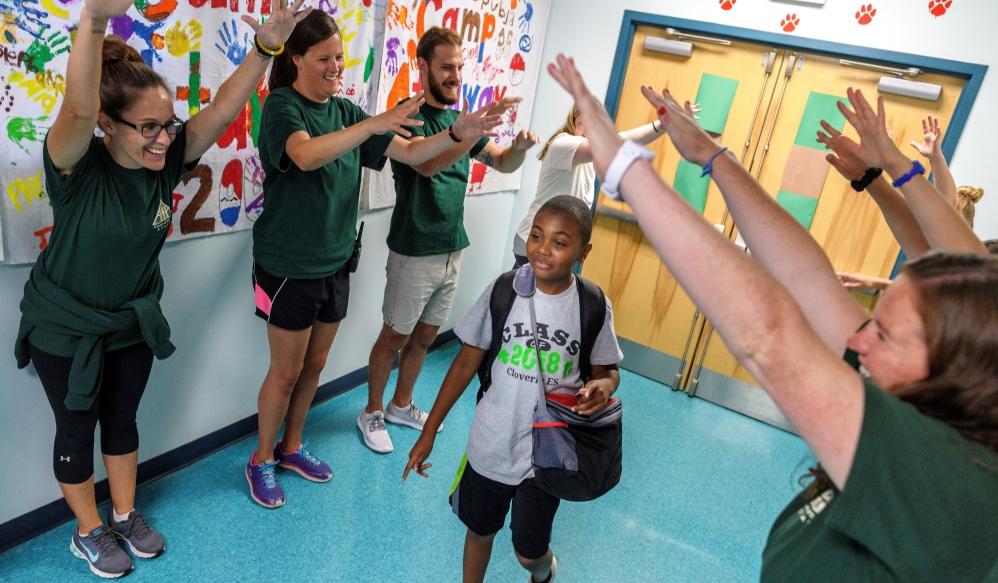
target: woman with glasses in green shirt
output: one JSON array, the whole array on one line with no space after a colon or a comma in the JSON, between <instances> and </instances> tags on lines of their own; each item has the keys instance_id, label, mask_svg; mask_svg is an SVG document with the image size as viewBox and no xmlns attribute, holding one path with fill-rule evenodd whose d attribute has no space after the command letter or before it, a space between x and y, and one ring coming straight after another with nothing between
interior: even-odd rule
<instances>
[{"instance_id":1,"label":"woman with glasses in green shirt","mask_svg":"<svg viewBox=\"0 0 998 583\"><path fill-rule=\"evenodd\" d=\"M41 252L26 285L16 351L20 368L33 361L57 421L53 465L62 492L78 522L69 547L74 555L87 561L92 571L102 577L120 577L134 568L131 560L114 539L123 538L134 555L145 558L157 557L166 548L162 535L150 527L133 506L136 483L138 435L134 420L155 357L163 359L174 351L159 303L163 288L158 258L172 221L172 191L238 115L297 22L308 13L295 14L303 0L288 8L286 0L278 0L265 24L244 15L243 20L256 31L256 47L218 90L212 103L183 123L175 116L174 101L164 80L144 63L138 52L117 36L104 36L109 19L124 15L134 0L86 0L67 66L65 98L44 143L43 162L54 224L48 246ZM93 469L94 430L101 423L101 447L113 501L105 525L96 508ZM103 131L103 137L94 137L95 125Z\"/></svg>"}]
</instances>

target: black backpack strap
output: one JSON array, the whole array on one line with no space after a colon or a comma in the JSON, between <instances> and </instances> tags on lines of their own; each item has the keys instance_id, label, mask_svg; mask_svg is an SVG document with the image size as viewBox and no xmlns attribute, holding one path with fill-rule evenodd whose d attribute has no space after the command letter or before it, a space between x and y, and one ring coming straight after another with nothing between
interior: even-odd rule
<instances>
[{"instance_id":1,"label":"black backpack strap","mask_svg":"<svg viewBox=\"0 0 998 583\"><path fill-rule=\"evenodd\" d=\"M579 367L582 383L588 383L592 378L591 356L596 340L600 333L604 324L606 315L606 302L604 292L594 283L576 274L577 287L579 293L581 317L580 325L582 338L579 356Z\"/></svg>"},{"instance_id":2,"label":"black backpack strap","mask_svg":"<svg viewBox=\"0 0 998 583\"><path fill-rule=\"evenodd\" d=\"M490 296L489 309L492 327L491 344L487 354L480 365L478 372L480 386L477 396L476 403L480 400L491 385L491 368L499 353L502 345L502 338L505 324L516 298L516 294L512 284L518 270L514 269L502 274L495 282Z\"/></svg>"}]
</instances>

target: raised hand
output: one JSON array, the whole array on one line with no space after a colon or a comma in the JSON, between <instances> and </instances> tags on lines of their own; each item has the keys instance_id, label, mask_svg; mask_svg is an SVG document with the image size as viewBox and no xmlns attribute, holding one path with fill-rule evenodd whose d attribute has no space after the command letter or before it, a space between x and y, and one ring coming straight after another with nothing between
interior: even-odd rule
<instances>
[{"instance_id":1,"label":"raised hand","mask_svg":"<svg viewBox=\"0 0 998 583\"><path fill-rule=\"evenodd\" d=\"M905 161L907 160L897 148L887 130L883 98L879 96L876 112L863 96L860 90L849 88L846 93L853 109L851 110L840 100L837 105L846 119L856 130L860 138L859 144L849 138L842 136L839 140L847 150L854 154L869 166L888 169L892 162ZM907 166L912 166L908 161Z\"/></svg>"},{"instance_id":2,"label":"raised hand","mask_svg":"<svg viewBox=\"0 0 998 583\"><path fill-rule=\"evenodd\" d=\"M97 19L106 20L124 15L130 7L134 4L134 0L85 0L85 7L91 16Z\"/></svg>"},{"instance_id":3,"label":"raised hand","mask_svg":"<svg viewBox=\"0 0 998 583\"><path fill-rule=\"evenodd\" d=\"M678 104L667 88L660 94L650 87L642 86L641 91L647 100L655 107L660 122L681 155L687 160L699 165L704 165L718 149L718 143L695 120L693 107L688 100L683 107Z\"/></svg>"},{"instance_id":4,"label":"raised hand","mask_svg":"<svg viewBox=\"0 0 998 583\"><path fill-rule=\"evenodd\" d=\"M562 87L572 95L580 112L580 118L583 122L593 156L594 169L601 180L620 147L622 142L618 132L606 111L597 104L574 65L574 61L560 54L557 58L557 62L548 65L548 71Z\"/></svg>"},{"instance_id":5,"label":"raised hand","mask_svg":"<svg viewBox=\"0 0 998 583\"><path fill-rule=\"evenodd\" d=\"M410 118L418 112L420 107L425 101L423 92L421 91L412 98L400 103L393 108L370 119L374 134L382 135L389 131L393 131L399 135L407 138L413 135L403 126L423 126L424 122Z\"/></svg>"},{"instance_id":6,"label":"raised hand","mask_svg":"<svg viewBox=\"0 0 998 583\"><path fill-rule=\"evenodd\" d=\"M941 139L942 133L939 124L938 118L930 115L922 119L923 139L923 143L919 144L917 141L911 141L910 145L914 148L923 156L927 158L941 154Z\"/></svg>"},{"instance_id":7,"label":"raised hand","mask_svg":"<svg viewBox=\"0 0 998 583\"><path fill-rule=\"evenodd\" d=\"M536 133L525 130L521 130L514 138L511 145L517 150L523 151L525 152L541 141L540 136Z\"/></svg>"},{"instance_id":8,"label":"raised hand","mask_svg":"<svg viewBox=\"0 0 998 583\"><path fill-rule=\"evenodd\" d=\"M435 438L435 432L429 433L423 432L417 440L409 454L409 459L403 474L402 479L404 481L410 471L414 471L424 477L428 477L426 470L433 465L429 463L423 464L432 452Z\"/></svg>"},{"instance_id":9,"label":"raised hand","mask_svg":"<svg viewBox=\"0 0 998 583\"><path fill-rule=\"evenodd\" d=\"M890 285L890 281L860 273L855 273L835 272L839 280L845 289L880 290L886 289Z\"/></svg>"},{"instance_id":10,"label":"raised hand","mask_svg":"<svg viewBox=\"0 0 998 583\"><path fill-rule=\"evenodd\" d=\"M855 181L863 178L868 168L866 163L841 144L840 139L842 134L824 120L820 120L821 126L825 131L818 131L816 141L824 145L826 149L832 150L833 153L826 155L826 159L846 180Z\"/></svg>"},{"instance_id":11,"label":"raised hand","mask_svg":"<svg viewBox=\"0 0 998 583\"><path fill-rule=\"evenodd\" d=\"M501 124L501 115L492 115L488 114L491 104L483 107L475 112L469 113L469 104L466 99L461 113L453 124L453 129L456 135L462 140L475 140L484 136L494 137L498 135L491 130Z\"/></svg>"},{"instance_id":12,"label":"raised hand","mask_svg":"<svg viewBox=\"0 0 998 583\"><path fill-rule=\"evenodd\" d=\"M262 44L267 48L276 49L282 46L290 36L296 24L308 15L312 11L311 7L299 12L305 0L296 0L289 8L286 0L277 0L274 4L269 18L262 24L258 23L252 16L244 15L240 18L252 28Z\"/></svg>"},{"instance_id":13,"label":"raised hand","mask_svg":"<svg viewBox=\"0 0 998 583\"><path fill-rule=\"evenodd\" d=\"M504 97L504 98L491 104L485 115L503 115L512 107L522 102L522 97Z\"/></svg>"}]
</instances>

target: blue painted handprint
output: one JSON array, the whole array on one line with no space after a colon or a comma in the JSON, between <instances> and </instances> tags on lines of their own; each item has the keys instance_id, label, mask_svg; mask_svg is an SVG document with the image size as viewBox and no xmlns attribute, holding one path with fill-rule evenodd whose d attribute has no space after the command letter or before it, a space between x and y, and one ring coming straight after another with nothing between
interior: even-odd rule
<instances>
[{"instance_id":1,"label":"blue painted handprint","mask_svg":"<svg viewBox=\"0 0 998 583\"><path fill-rule=\"evenodd\" d=\"M400 41L396 38L390 38L386 44L386 65L390 75L397 75L399 70L399 55L404 53Z\"/></svg>"},{"instance_id":2,"label":"blue painted handprint","mask_svg":"<svg viewBox=\"0 0 998 583\"><path fill-rule=\"evenodd\" d=\"M252 45L248 32L245 32L242 42L237 39L238 31L236 20L232 19L232 26L231 33L227 22L223 24L223 29L218 31L222 44L214 44L226 57L233 65L239 65L248 53Z\"/></svg>"},{"instance_id":3,"label":"blue painted handprint","mask_svg":"<svg viewBox=\"0 0 998 583\"><path fill-rule=\"evenodd\" d=\"M519 18L520 22L519 27L521 31L525 33L529 33L530 22L532 18L533 14L533 7L531 3L525 1L526 8L524 13Z\"/></svg>"}]
</instances>

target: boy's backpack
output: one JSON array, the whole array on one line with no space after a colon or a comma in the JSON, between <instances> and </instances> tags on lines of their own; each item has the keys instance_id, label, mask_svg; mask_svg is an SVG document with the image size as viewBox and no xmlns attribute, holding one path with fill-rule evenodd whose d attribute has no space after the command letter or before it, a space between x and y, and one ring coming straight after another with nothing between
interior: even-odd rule
<instances>
[{"instance_id":1,"label":"boy's backpack","mask_svg":"<svg viewBox=\"0 0 998 583\"><path fill-rule=\"evenodd\" d=\"M604 292L594 283L576 274L575 279L580 301L581 315L580 321L581 339L579 357L579 372L583 383L588 383L592 377L592 369L590 359L596 340L602 329L606 315L606 303ZM498 356L501 348L503 331L517 295L513 286L518 269L513 269L501 275L496 281L491 292L489 306L492 326L491 345L478 370L480 385L476 402L480 401L491 385L491 366Z\"/></svg>"}]
</instances>

